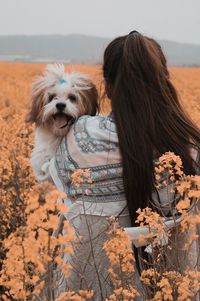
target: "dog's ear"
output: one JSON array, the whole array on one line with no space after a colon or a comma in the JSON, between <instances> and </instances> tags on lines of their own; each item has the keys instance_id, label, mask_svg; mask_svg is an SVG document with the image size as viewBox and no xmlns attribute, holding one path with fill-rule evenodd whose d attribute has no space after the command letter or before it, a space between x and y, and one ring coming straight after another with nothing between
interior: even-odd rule
<instances>
[{"instance_id":1,"label":"dog's ear","mask_svg":"<svg viewBox=\"0 0 200 301\"><path fill-rule=\"evenodd\" d=\"M96 115L99 111L98 93L95 85L88 77L88 75L83 73L72 73L71 76L71 81L73 86L77 89L79 94L80 94L82 100L82 104L84 108L84 114L87 114L92 116Z\"/></svg>"},{"instance_id":2,"label":"dog's ear","mask_svg":"<svg viewBox=\"0 0 200 301\"><path fill-rule=\"evenodd\" d=\"M85 108L85 112L89 115L93 116L97 114L99 111L98 93L96 87L93 82L87 79L86 81L86 85L89 87L86 89L81 90L80 93L82 97L83 101L83 104Z\"/></svg>"},{"instance_id":3,"label":"dog's ear","mask_svg":"<svg viewBox=\"0 0 200 301\"><path fill-rule=\"evenodd\" d=\"M30 109L25 118L25 122L32 123L36 123L36 125L39 125L42 121L42 113L44 105L45 99L45 92L46 88L44 82L44 77L39 75L33 83L31 89L31 105Z\"/></svg>"}]
</instances>

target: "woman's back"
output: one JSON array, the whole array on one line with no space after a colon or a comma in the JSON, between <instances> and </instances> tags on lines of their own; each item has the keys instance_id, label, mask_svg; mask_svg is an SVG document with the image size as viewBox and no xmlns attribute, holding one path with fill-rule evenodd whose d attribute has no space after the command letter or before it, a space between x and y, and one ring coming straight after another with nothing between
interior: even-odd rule
<instances>
[{"instance_id":1,"label":"woman's back","mask_svg":"<svg viewBox=\"0 0 200 301\"><path fill-rule=\"evenodd\" d=\"M94 300L104 300L112 291L112 282L110 278L108 270L110 265L105 253L102 248L104 243L109 237L107 233L108 225L109 224L107 218L111 216L119 216L119 222L122 227L131 227L131 220L127 206L123 183L122 165L116 128L112 114L107 117L101 116L84 116L74 123L68 134L63 140L58 149L55 157L52 159L50 169L51 175L59 190L65 191L68 197L65 201L66 206L69 206L69 211L60 218L67 219L75 230L77 237L81 237L81 243L74 243L73 246L75 252L73 256L64 256L67 263L72 266L71 276L66 279L59 270L54 272L57 278L58 288L54 291L57 295L62 291L69 289L76 291L80 289L90 289L95 291L96 296ZM168 216L174 202L175 193L171 193L169 198L168 188L166 187L153 194L153 198L157 207L160 207L162 213ZM81 170L86 171L86 177L85 177L74 179L73 174ZM139 290L141 289L138 273L136 272L134 281ZM182 235L180 241L184 241ZM137 300L143 300L141 296ZM137 201L137 196L133 201ZM181 254L181 246L179 255Z\"/></svg>"}]
</instances>

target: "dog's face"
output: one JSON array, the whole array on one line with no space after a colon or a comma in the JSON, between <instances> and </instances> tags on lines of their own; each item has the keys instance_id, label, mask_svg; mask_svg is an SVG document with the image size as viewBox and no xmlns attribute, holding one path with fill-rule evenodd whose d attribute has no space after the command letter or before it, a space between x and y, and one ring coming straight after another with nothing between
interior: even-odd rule
<instances>
[{"instance_id":1,"label":"dog's face","mask_svg":"<svg viewBox=\"0 0 200 301\"><path fill-rule=\"evenodd\" d=\"M30 111L27 116L26 121L29 122L35 122L37 127L44 127L57 136L61 136L66 134L72 122L82 115L95 115L98 109L98 104L97 100L98 96L97 91L94 85L87 77L87 75L80 73L65 73L63 65L48 65L42 76L39 76L33 84L31 96L32 96L32 106Z\"/></svg>"}]
</instances>

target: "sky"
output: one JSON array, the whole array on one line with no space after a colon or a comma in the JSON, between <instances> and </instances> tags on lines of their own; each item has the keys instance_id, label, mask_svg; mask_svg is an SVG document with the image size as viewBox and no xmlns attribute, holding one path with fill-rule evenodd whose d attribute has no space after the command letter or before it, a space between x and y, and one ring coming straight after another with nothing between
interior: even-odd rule
<instances>
[{"instance_id":1,"label":"sky","mask_svg":"<svg viewBox=\"0 0 200 301\"><path fill-rule=\"evenodd\" d=\"M105 37L114 37L128 33L133 30L137 30L144 34L148 35L155 38L189 43L200 44L200 0L0 0L0 35L7 35L24 34L29 35L40 34L69 34L74 33Z\"/></svg>"}]
</instances>

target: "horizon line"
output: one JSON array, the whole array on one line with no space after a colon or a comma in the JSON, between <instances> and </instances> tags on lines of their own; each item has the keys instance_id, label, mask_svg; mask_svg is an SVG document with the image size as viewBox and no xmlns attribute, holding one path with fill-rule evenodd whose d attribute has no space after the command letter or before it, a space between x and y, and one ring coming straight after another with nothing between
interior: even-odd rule
<instances>
[{"instance_id":1,"label":"horizon line","mask_svg":"<svg viewBox=\"0 0 200 301\"><path fill-rule=\"evenodd\" d=\"M91 34L75 33L49 33L33 34L35 33L25 34L18 33L16 34L0 34L0 37L33 37L54 36L63 36L61 37L70 36L83 36L93 38L106 39L111 40L118 36L107 37L109 36L96 36ZM152 37L156 40L161 41L171 42L180 44L184 44L196 46L200 46L200 43L190 42L177 41L163 38L158 38Z\"/></svg>"}]
</instances>

